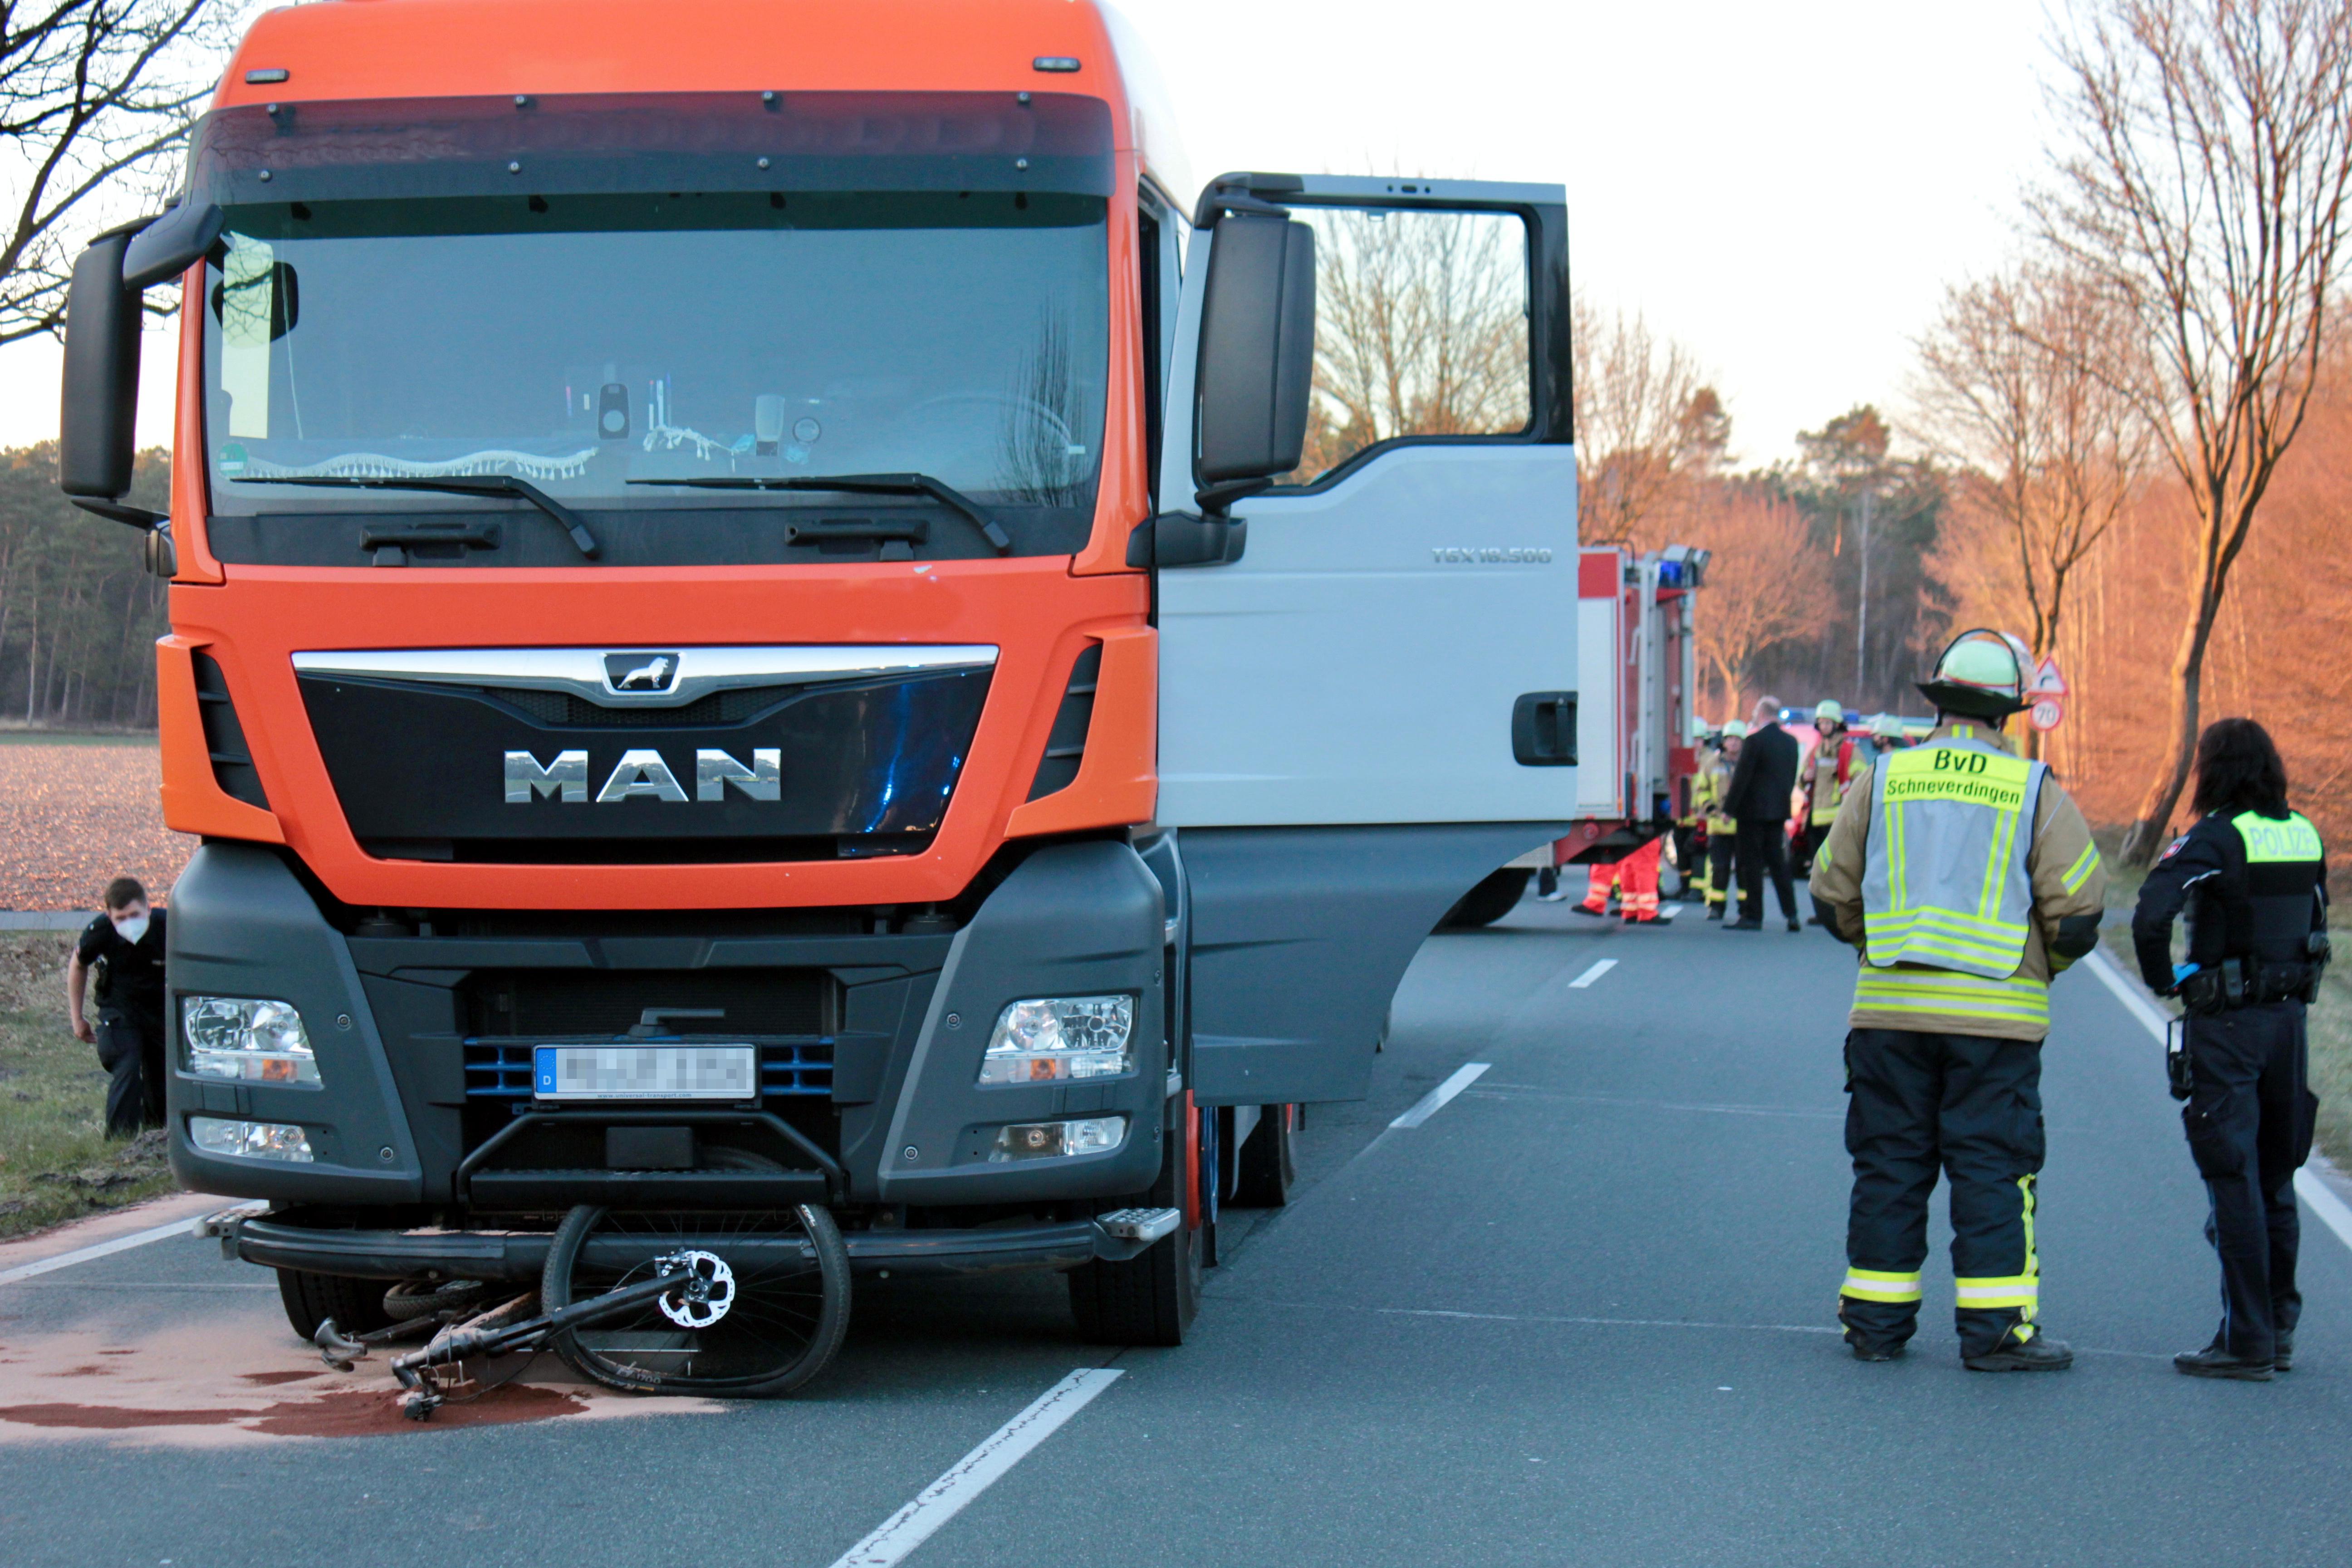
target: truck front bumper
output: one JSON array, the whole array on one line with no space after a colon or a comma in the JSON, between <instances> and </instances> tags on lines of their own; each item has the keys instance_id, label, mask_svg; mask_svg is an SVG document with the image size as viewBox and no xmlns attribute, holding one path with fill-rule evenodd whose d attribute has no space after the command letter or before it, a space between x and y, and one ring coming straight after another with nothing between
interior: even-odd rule
<instances>
[{"instance_id":1,"label":"truck front bumper","mask_svg":"<svg viewBox=\"0 0 2352 1568\"><path fill-rule=\"evenodd\" d=\"M292 1218L273 1215L224 1222L224 1248L247 1263L301 1271L389 1280L433 1277L535 1284L540 1280L551 1238L547 1231L341 1229L305 1225ZM1139 1254L1156 1237L1112 1234L1101 1220L1085 1219L1059 1223L946 1229L878 1229L844 1234L853 1272L964 1277L1014 1270L1073 1268L1091 1261L1124 1261Z\"/></svg>"}]
</instances>

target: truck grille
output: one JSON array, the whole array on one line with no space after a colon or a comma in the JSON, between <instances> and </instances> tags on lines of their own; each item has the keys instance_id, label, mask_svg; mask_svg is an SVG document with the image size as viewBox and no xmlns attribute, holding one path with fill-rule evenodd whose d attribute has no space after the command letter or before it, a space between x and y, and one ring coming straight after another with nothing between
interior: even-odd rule
<instances>
[{"instance_id":1,"label":"truck grille","mask_svg":"<svg viewBox=\"0 0 2352 1568\"><path fill-rule=\"evenodd\" d=\"M776 969L698 970L529 970L477 972L463 985L467 1035L473 1037L601 1039L625 1037L648 1010L720 1010L720 1017L674 1017L657 1025L663 1036L740 1040L763 1037L830 1036L838 1026L839 984L824 970Z\"/></svg>"}]
</instances>

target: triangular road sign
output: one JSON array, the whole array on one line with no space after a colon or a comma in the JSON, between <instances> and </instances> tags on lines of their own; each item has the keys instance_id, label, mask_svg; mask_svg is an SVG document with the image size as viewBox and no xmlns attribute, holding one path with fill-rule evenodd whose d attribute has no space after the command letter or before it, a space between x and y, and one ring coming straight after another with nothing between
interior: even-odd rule
<instances>
[{"instance_id":1,"label":"triangular road sign","mask_svg":"<svg viewBox=\"0 0 2352 1568\"><path fill-rule=\"evenodd\" d=\"M2045 656L2040 662L2027 689L2029 694L2036 696L2063 696L2069 693L2069 688L2053 656Z\"/></svg>"}]
</instances>

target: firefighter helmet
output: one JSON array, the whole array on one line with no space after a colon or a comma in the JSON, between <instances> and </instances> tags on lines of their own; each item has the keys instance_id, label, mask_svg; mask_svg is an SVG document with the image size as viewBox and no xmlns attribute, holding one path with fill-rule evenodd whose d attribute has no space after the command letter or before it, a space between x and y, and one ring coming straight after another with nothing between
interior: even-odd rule
<instances>
[{"instance_id":1,"label":"firefighter helmet","mask_svg":"<svg viewBox=\"0 0 2352 1568\"><path fill-rule=\"evenodd\" d=\"M1904 734L1904 727L1900 717L1891 714L1882 714L1872 721L1871 733L1874 738L1882 740L1901 740Z\"/></svg>"},{"instance_id":2,"label":"firefighter helmet","mask_svg":"<svg viewBox=\"0 0 2352 1568\"><path fill-rule=\"evenodd\" d=\"M1843 725L1845 717L1842 706L1835 699L1823 699L1818 703L1814 711L1814 718L1817 725L1823 721L1832 721Z\"/></svg>"},{"instance_id":3,"label":"firefighter helmet","mask_svg":"<svg viewBox=\"0 0 2352 1568\"><path fill-rule=\"evenodd\" d=\"M1744 740L1748 732L1747 724L1742 721L1736 719L1727 720L1720 731L1724 741Z\"/></svg>"},{"instance_id":4,"label":"firefighter helmet","mask_svg":"<svg viewBox=\"0 0 2352 1568\"><path fill-rule=\"evenodd\" d=\"M2030 650L2013 635L1978 627L1961 634L1946 647L1928 680L1918 683L1918 689L1943 712L1998 722L2028 706L2023 691L2032 664Z\"/></svg>"}]
</instances>

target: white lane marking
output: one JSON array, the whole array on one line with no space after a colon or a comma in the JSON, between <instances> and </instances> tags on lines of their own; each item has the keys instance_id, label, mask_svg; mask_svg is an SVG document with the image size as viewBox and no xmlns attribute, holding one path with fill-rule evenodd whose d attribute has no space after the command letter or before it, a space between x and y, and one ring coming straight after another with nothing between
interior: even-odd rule
<instances>
[{"instance_id":1,"label":"white lane marking","mask_svg":"<svg viewBox=\"0 0 2352 1568\"><path fill-rule=\"evenodd\" d=\"M2324 1181L2306 1166L2296 1170L2294 1179L2295 1191L2313 1212L2347 1247L2352 1247L2352 1211Z\"/></svg>"},{"instance_id":2,"label":"white lane marking","mask_svg":"<svg viewBox=\"0 0 2352 1568\"><path fill-rule=\"evenodd\" d=\"M899 1563L1122 1374L1117 1368L1077 1369L1020 1412L836 1561L831 1568L887 1568Z\"/></svg>"},{"instance_id":3,"label":"white lane marking","mask_svg":"<svg viewBox=\"0 0 2352 1568\"><path fill-rule=\"evenodd\" d=\"M1671 921L1676 918L1681 905L1672 903L1662 905L1657 914L1657 919L1662 921Z\"/></svg>"},{"instance_id":4,"label":"white lane marking","mask_svg":"<svg viewBox=\"0 0 2352 1568\"><path fill-rule=\"evenodd\" d=\"M1570 983L1570 988L1578 989L1590 987L1616 965L1619 961L1612 959L1603 959L1595 963Z\"/></svg>"},{"instance_id":5,"label":"white lane marking","mask_svg":"<svg viewBox=\"0 0 2352 1568\"><path fill-rule=\"evenodd\" d=\"M2103 950L2094 950L2085 962L2106 985L2159 1044L2166 1043L2168 1018L2123 973ZM2313 1213L2348 1248L2352 1248L2352 1209L2314 1172L2306 1167L2297 1169L2293 1179L2295 1191Z\"/></svg>"},{"instance_id":6,"label":"white lane marking","mask_svg":"<svg viewBox=\"0 0 2352 1568\"><path fill-rule=\"evenodd\" d=\"M1417 1128L1489 1069L1490 1064L1475 1062L1465 1065L1389 1124L1390 1130Z\"/></svg>"},{"instance_id":7,"label":"white lane marking","mask_svg":"<svg viewBox=\"0 0 2352 1568\"><path fill-rule=\"evenodd\" d=\"M211 1215L199 1215L119 1237L0 1271L0 1287L178 1236L192 1234L198 1224Z\"/></svg>"}]
</instances>

